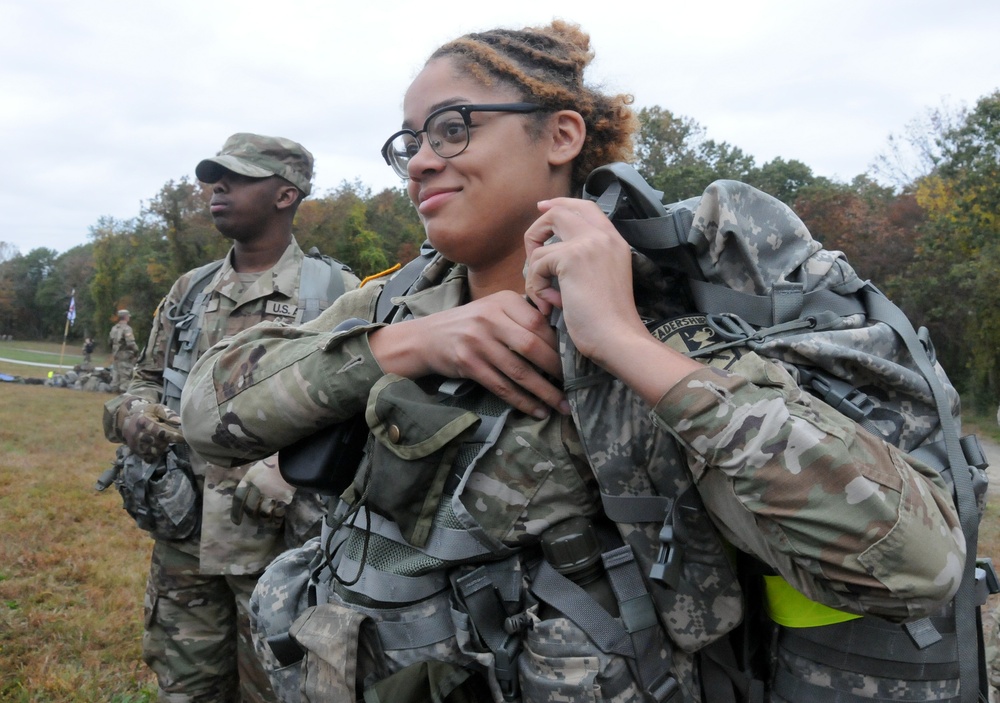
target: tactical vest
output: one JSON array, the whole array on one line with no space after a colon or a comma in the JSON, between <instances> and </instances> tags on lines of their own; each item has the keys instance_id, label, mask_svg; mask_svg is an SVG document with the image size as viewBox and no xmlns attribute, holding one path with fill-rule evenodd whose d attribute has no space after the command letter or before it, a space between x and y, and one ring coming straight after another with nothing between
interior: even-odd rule
<instances>
[{"instance_id":1,"label":"tactical vest","mask_svg":"<svg viewBox=\"0 0 1000 703\"><path fill-rule=\"evenodd\" d=\"M649 422L647 407L619 382L578 353L556 313L566 395L600 489L604 513L618 530L611 538L603 531L601 562L613 597L613 607L552 567L551 560L532 550L509 555L483 541L440 500L432 531L415 535L407 511L427 506L364 504L386 487L365 483L363 470L344 504L330 516L324 538L277 562L262 580L256 602L267 603L271 590L298 585L296 611L258 624L258 654L275 662L292 699L311 685L298 677L322 659L330 669L349 674L338 691L316 689L314 696L354 696L374 682L347 680L363 661L375 679L391 677L429 657L485 671L494 700L574 700L595 682L578 671L552 670L551 658L585 660L616 700L670 701L680 684L670 676L674 646L696 655L705 699L763 701L766 671L753 671L748 653L730 647L729 633L740 632L743 643L762 636L759 630L735 630L755 623L766 598L752 598L758 573L734 571L732 555L704 511L674 440ZM955 487L966 539L974 556L977 505L985 487L985 464L973 438L957 438L957 395L928 352L929 342L872 286L860 280L839 253L823 251L786 206L743 184L719 181L701 197L666 210L630 167L615 165L592 174L584 196L598 201L632 245L637 304L654 335L709 363L728 367L747 349L782 363L803 387L866 428L939 469ZM789 585L764 578L779 631L779 650L809 657L809 667L835 679L875 680L878 690L817 685L792 671L777 672L772 693L789 701L952 700L975 700L977 692L975 612L984 595L971 560L955 607L907 627L843 615L802 598L789 606ZM742 233L762 229L784 232L783 249L758 261L744 257L754 249ZM480 406L463 409L438 396L436 405L453 410L458 428L463 413L493 417ZM413 289L435 283L445 262L429 264ZM379 568L379 554L395 554L391 568ZM439 566L462 565L446 580ZM485 422L486 440L503 422ZM469 467L456 459L453 466L459 475ZM968 658L972 674L957 666ZM279 602L296 602L283 590ZM419 487L436 485L423 475ZM540 617L546 607L558 616Z\"/></svg>"},{"instance_id":2,"label":"tactical vest","mask_svg":"<svg viewBox=\"0 0 1000 703\"><path fill-rule=\"evenodd\" d=\"M211 298L211 291L206 288L225 261L221 259L201 266L193 271L189 285L175 305L163 311L165 319L173 323L173 331L167 345L163 374L163 403L176 412L180 412L180 396L191 368L197 360L195 356L204 312ZM348 267L320 253L314 248L303 258L300 275L298 308L294 323L299 324L313 320L331 303L346 291L340 271Z\"/></svg>"}]
</instances>

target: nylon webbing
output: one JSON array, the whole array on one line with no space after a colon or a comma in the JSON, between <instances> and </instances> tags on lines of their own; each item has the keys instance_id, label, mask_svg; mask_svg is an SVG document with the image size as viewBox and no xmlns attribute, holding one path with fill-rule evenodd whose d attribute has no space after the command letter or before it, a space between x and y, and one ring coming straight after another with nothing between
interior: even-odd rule
<instances>
[{"instance_id":1,"label":"nylon webbing","mask_svg":"<svg viewBox=\"0 0 1000 703\"><path fill-rule=\"evenodd\" d=\"M196 306L203 305L206 298L204 289L224 263L223 258L205 265L196 270L187 289L175 307L164 311L164 318L174 325L166 347L168 356L165 360L163 378L162 403L176 412L180 412L180 397L190 368L193 364L190 360L191 353L187 340L191 333L189 328L197 317ZM172 353L179 341L184 341L179 351ZM198 330L194 333L196 339Z\"/></svg>"},{"instance_id":2,"label":"nylon webbing","mask_svg":"<svg viewBox=\"0 0 1000 703\"><path fill-rule=\"evenodd\" d=\"M466 529L448 529L434 524L426 543L422 548L415 547L405 539L396 523L376 513L370 512L362 505L357 511L359 521L369 520L367 531L442 561L454 562L471 560L493 553L491 549L485 546Z\"/></svg>"},{"instance_id":3,"label":"nylon webbing","mask_svg":"<svg viewBox=\"0 0 1000 703\"><path fill-rule=\"evenodd\" d=\"M811 657L825 665L837 666L836 661L841 657L859 658L868 661L867 665L858 664L860 668L844 667L849 671L856 671L876 676L906 679L912 677L899 675L894 667L896 662L903 666L912 665L912 670L919 672L921 668L930 665L953 669L952 673L931 678L958 678L958 665L956 658L958 639L953 629L944 621L951 618L935 617L935 621L945 632L937 643L925 649L916 647L903 628L895 624L871 618L862 618L828 626L804 628L781 628L781 640L786 649L796 654L805 654L809 651L824 652L822 657Z\"/></svg>"},{"instance_id":4,"label":"nylon webbing","mask_svg":"<svg viewBox=\"0 0 1000 703\"><path fill-rule=\"evenodd\" d=\"M411 576L401 575L375 569L366 569L361 562L342 555L336 569L337 578L343 583L355 581L350 587L342 586L347 590L375 600L387 603L410 603L428 598L447 587L447 577L441 572L433 572L420 576Z\"/></svg>"},{"instance_id":5,"label":"nylon webbing","mask_svg":"<svg viewBox=\"0 0 1000 703\"><path fill-rule=\"evenodd\" d=\"M402 649L414 649L432 645L445 640L454 635L454 624L447 608L440 608L433 613L424 617L404 622L382 621L375 623L379 638L384 648L393 650Z\"/></svg>"},{"instance_id":6,"label":"nylon webbing","mask_svg":"<svg viewBox=\"0 0 1000 703\"><path fill-rule=\"evenodd\" d=\"M874 698L867 696L856 695L847 691L835 690L826 685L815 685L779 667L776 672L772 686L772 692L782 700L791 703L800 703L806 701L810 703L873 703ZM935 699L935 703L962 703L963 698L959 697Z\"/></svg>"},{"instance_id":7,"label":"nylon webbing","mask_svg":"<svg viewBox=\"0 0 1000 703\"><path fill-rule=\"evenodd\" d=\"M736 313L749 323L758 327L765 327L789 321L799 317L831 312L843 317L866 312L863 302L854 296L827 289L815 290L807 293L795 292L799 284L776 285L774 295L762 296L741 292L724 286L691 278L688 282L697 310L707 314Z\"/></svg>"},{"instance_id":8,"label":"nylon webbing","mask_svg":"<svg viewBox=\"0 0 1000 703\"><path fill-rule=\"evenodd\" d=\"M862 291L869 311L869 317L887 324L900 335L915 363L929 384L939 416L955 493L955 500L961 526L966 542L967 553L961 583L955 598L955 613L961 671L960 682L961 701L972 703L978 700L981 685L985 696L985 672L980 663L983 653L979 645L981 635L977 631L975 593L975 566L978 536L978 510L972 486L971 468L966 460L945 391L925 350L908 320L901 310L869 283Z\"/></svg>"},{"instance_id":9,"label":"nylon webbing","mask_svg":"<svg viewBox=\"0 0 1000 703\"><path fill-rule=\"evenodd\" d=\"M531 592L541 600L551 605L584 631L593 642L604 653L614 653L634 659L636 655L632 640L622 623L613 617L589 594L580 586L558 572L546 561L542 561L532 581Z\"/></svg>"},{"instance_id":10,"label":"nylon webbing","mask_svg":"<svg viewBox=\"0 0 1000 703\"><path fill-rule=\"evenodd\" d=\"M673 503L672 498L665 496L613 495L601 491L601 498L606 516L614 522L636 523L645 522L662 523L665 517L670 514Z\"/></svg>"},{"instance_id":11,"label":"nylon webbing","mask_svg":"<svg viewBox=\"0 0 1000 703\"><path fill-rule=\"evenodd\" d=\"M521 648L521 640L518 634L509 634L504 627L508 615L507 603L514 607L519 603L520 587L520 572L516 569L506 567L506 561L480 567L468 574L456 579L454 583L463 601L476 632L483 643L494 654L494 673L505 700L516 700L519 693L519 682L517 670L517 661Z\"/></svg>"},{"instance_id":12,"label":"nylon webbing","mask_svg":"<svg viewBox=\"0 0 1000 703\"><path fill-rule=\"evenodd\" d=\"M630 546L626 545L602 554L602 561L618 602L622 620L634 646L638 679L645 691L657 702L667 701L679 692L679 684L671 674L669 665L670 645L663 636L663 631L656 614L656 609ZM661 660L661 649L666 649L667 661Z\"/></svg>"}]
</instances>

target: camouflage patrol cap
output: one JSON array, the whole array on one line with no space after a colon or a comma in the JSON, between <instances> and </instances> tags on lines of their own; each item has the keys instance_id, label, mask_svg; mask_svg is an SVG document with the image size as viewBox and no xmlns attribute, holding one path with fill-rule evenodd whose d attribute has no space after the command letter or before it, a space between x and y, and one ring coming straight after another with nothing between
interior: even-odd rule
<instances>
[{"instance_id":1,"label":"camouflage patrol cap","mask_svg":"<svg viewBox=\"0 0 1000 703\"><path fill-rule=\"evenodd\" d=\"M313 169L313 155L301 145L289 139L245 133L238 133L229 137L215 157L202 160L195 169L196 177L204 183L216 183L226 170L253 178L264 178L276 175L292 183L306 196L310 194Z\"/></svg>"},{"instance_id":2,"label":"camouflage patrol cap","mask_svg":"<svg viewBox=\"0 0 1000 703\"><path fill-rule=\"evenodd\" d=\"M125 316L130 316L130 314L129 310L125 309L121 309L117 311L117 315L120 317Z\"/></svg>"}]
</instances>

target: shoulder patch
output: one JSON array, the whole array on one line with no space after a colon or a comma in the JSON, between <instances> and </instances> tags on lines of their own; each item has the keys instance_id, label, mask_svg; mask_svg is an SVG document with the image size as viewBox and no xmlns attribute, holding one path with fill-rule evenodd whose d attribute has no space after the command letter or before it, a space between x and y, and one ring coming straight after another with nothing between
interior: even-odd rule
<instances>
[{"instance_id":1,"label":"shoulder patch","mask_svg":"<svg viewBox=\"0 0 1000 703\"><path fill-rule=\"evenodd\" d=\"M679 317L648 323L647 328L654 337L673 349L687 355L707 348L724 341L709 324L704 315L685 315ZM740 347L731 347L703 356L697 356L698 360L709 365L725 369L730 368L747 350Z\"/></svg>"}]
</instances>

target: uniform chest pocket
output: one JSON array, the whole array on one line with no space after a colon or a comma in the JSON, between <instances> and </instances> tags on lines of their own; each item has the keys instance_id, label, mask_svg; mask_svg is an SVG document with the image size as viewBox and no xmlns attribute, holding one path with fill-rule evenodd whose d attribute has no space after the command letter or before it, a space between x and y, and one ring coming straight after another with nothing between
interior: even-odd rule
<instances>
[{"instance_id":1,"label":"uniform chest pocket","mask_svg":"<svg viewBox=\"0 0 1000 703\"><path fill-rule=\"evenodd\" d=\"M477 427L481 420L476 413L442 403L437 396L427 393L414 381L390 374L379 381L371 391L366 412L366 421L374 437L366 470L356 478L355 491L367 495L366 501L369 506L397 523L404 538L415 547L424 547L457 452L461 446L460 435Z\"/></svg>"}]
</instances>

